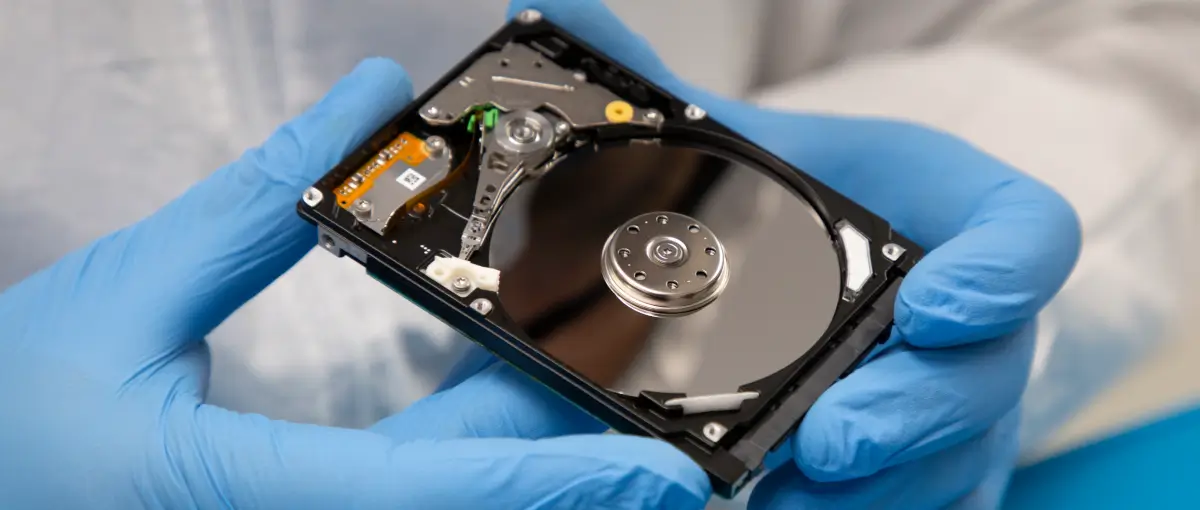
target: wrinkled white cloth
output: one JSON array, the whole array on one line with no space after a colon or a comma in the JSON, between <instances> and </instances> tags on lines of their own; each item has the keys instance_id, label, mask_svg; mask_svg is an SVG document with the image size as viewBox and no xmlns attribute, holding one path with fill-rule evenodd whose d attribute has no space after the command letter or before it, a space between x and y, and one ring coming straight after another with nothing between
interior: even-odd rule
<instances>
[{"instance_id":1,"label":"wrinkled white cloth","mask_svg":"<svg viewBox=\"0 0 1200 510\"><path fill-rule=\"evenodd\" d=\"M1155 1L942 0L864 1L621 0L608 2L659 50L667 64L686 78L727 96L754 96L768 105L796 109L889 115L919 120L959 134L1054 185L1080 209L1087 237L1077 273L1042 317L1038 363L1027 394L1024 433L1030 451L1150 347L1166 340L1188 286L1186 254L1196 248L1191 235L1196 186L1200 90L1199 3ZM0 154L7 168L0 182L0 289L76 247L148 214L309 104L362 57L382 54L405 64L420 92L502 22L504 3L488 0L396 1L245 0L0 0ZM364 274L361 267L316 250L211 335L214 368L210 398L215 402L281 419L362 427L428 393L462 352L465 340Z\"/></svg>"}]
</instances>

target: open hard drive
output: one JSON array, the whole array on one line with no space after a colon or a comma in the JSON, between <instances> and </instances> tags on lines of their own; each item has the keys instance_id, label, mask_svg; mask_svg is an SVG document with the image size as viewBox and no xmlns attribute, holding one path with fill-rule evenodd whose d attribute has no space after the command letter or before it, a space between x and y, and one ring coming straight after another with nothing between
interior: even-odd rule
<instances>
[{"instance_id":1,"label":"open hard drive","mask_svg":"<svg viewBox=\"0 0 1200 510\"><path fill-rule=\"evenodd\" d=\"M730 497L759 471L768 452L782 443L821 393L888 337L898 285L922 253L913 243L891 231L886 222L707 116L703 108L680 101L531 11L521 13L306 192L298 206L301 215L318 226L320 246L363 264L369 274L620 432L657 437L679 447L709 472L716 492Z\"/></svg>"}]
</instances>

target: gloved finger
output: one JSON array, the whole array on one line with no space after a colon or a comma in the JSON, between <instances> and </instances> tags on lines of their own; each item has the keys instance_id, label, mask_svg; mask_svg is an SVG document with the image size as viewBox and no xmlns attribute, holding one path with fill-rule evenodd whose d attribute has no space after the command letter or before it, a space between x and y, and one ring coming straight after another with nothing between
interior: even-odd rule
<instances>
[{"instance_id":1,"label":"gloved finger","mask_svg":"<svg viewBox=\"0 0 1200 510\"><path fill-rule=\"evenodd\" d=\"M498 359L488 351L474 342L470 342L465 353L451 369L444 380L434 392L438 393L453 388L496 363Z\"/></svg>"},{"instance_id":2,"label":"gloved finger","mask_svg":"<svg viewBox=\"0 0 1200 510\"><path fill-rule=\"evenodd\" d=\"M242 415L210 406L183 405L174 408L170 416L188 427L166 435L159 466L152 472L157 484L189 489L173 493L190 494L189 501L167 502L166 507L309 508L702 508L710 490L706 475L682 453L667 444L647 439L611 435L575 436L537 441L510 439L475 439L402 443L372 432L276 422L254 415Z\"/></svg>"},{"instance_id":3,"label":"gloved finger","mask_svg":"<svg viewBox=\"0 0 1200 510\"><path fill-rule=\"evenodd\" d=\"M688 101L702 105L712 117L890 221L894 228L926 248L941 247L928 255L903 285L897 304L896 323L907 341L920 346L942 346L993 338L1007 333L1037 313L1065 282L1077 258L1081 242L1079 222L1069 204L1053 190L951 135L908 123L767 111L699 90L676 79L641 38L629 30L600 2L592 0L526 0L513 2L509 14L531 7L542 11L545 16L637 72Z\"/></svg>"},{"instance_id":4,"label":"gloved finger","mask_svg":"<svg viewBox=\"0 0 1200 510\"><path fill-rule=\"evenodd\" d=\"M411 440L424 439L480 438L504 437L535 439L565 435L603 432L607 427L561 397L507 364L495 363L456 386L418 401L402 412L384 419L372 426L372 431L394 438Z\"/></svg>"},{"instance_id":5,"label":"gloved finger","mask_svg":"<svg viewBox=\"0 0 1200 510\"><path fill-rule=\"evenodd\" d=\"M174 345L203 337L226 317L289 268L315 244L315 230L296 215L295 206L304 190L411 99L410 83L404 71L393 62L375 58L362 63L335 86L327 96L302 115L278 129L266 143L210 176L150 217L65 258L51 272L64 297L76 293L88 297L73 305L72 316L85 315L92 328L124 338L124 344L96 346L108 356L130 356L139 359L172 349Z\"/></svg>"},{"instance_id":6,"label":"gloved finger","mask_svg":"<svg viewBox=\"0 0 1200 510\"><path fill-rule=\"evenodd\" d=\"M982 433L1016 407L1027 382L1037 328L1031 323L1012 336L992 341L942 349L917 349L901 344L859 368L835 384L819 398L801 423L792 443L795 462L808 478L820 482L832 482L867 477L890 467L910 462L947 448Z\"/></svg>"},{"instance_id":7,"label":"gloved finger","mask_svg":"<svg viewBox=\"0 0 1200 510\"><path fill-rule=\"evenodd\" d=\"M748 507L753 510L830 509L846 510L861 509L891 509L916 510L944 508L976 489L995 468L1012 467L1018 447L1016 410L988 431L967 441L915 461L895 466L867 477L835 482L814 481L790 463L766 475L753 490Z\"/></svg>"}]
</instances>

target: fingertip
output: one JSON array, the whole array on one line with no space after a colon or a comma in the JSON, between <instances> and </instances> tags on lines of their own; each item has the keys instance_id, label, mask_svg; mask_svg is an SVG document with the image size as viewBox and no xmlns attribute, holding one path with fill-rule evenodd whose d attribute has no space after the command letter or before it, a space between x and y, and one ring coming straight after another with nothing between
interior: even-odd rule
<instances>
[{"instance_id":1,"label":"fingertip","mask_svg":"<svg viewBox=\"0 0 1200 510\"><path fill-rule=\"evenodd\" d=\"M362 61L350 72L341 78L318 102L303 113L281 127L261 146L248 152L243 161L251 164L244 169L260 172L274 181L282 183L295 190L309 186L373 133L388 119L400 111L412 98L411 84L406 72L396 63L384 58L370 58ZM289 203L294 202L293 194L287 197Z\"/></svg>"},{"instance_id":2,"label":"fingertip","mask_svg":"<svg viewBox=\"0 0 1200 510\"><path fill-rule=\"evenodd\" d=\"M359 62L354 69L347 77L352 80L371 83L382 89L393 91L393 95L399 97L405 103L412 99L412 90L411 79L405 69L393 60L382 57L369 57Z\"/></svg>"},{"instance_id":3,"label":"fingertip","mask_svg":"<svg viewBox=\"0 0 1200 510\"><path fill-rule=\"evenodd\" d=\"M1050 230L1057 232L1064 244L1062 252L1064 262L1066 262L1072 270L1082 250L1083 236L1082 222L1075 207L1057 190L1048 185L1039 183L1043 189L1041 201L1045 204L1046 213L1046 220L1056 225Z\"/></svg>"},{"instance_id":4,"label":"fingertip","mask_svg":"<svg viewBox=\"0 0 1200 510\"><path fill-rule=\"evenodd\" d=\"M616 484L608 483L612 488L597 487L598 490L619 490L623 486L627 491L640 493L643 508L704 508L711 495L711 484L705 471L682 451L665 442L648 438L615 434L567 436L538 442L549 450L586 458L598 465L607 465L615 469L614 475L622 481Z\"/></svg>"},{"instance_id":5,"label":"fingertip","mask_svg":"<svg viewBox=\"0 0 1200 510\"><path fill-rule=\"evenodd\" d=\"M387 118L391 117L411 101L413 97L411 79L404 68L390 59L381 57L370 57L360 61L353 70L339 80L321 102L320 106L351 113L362 124L369 125L372 131Z\"/></svg>"},{"instance_id":6,"label":"fingertip","mask_svg":"<svg viewBox=\"0 0 1200 510\"><path fill-rule=\"evenodd\" d=\"M794 463L806 477L816 482L836 482L868 475L873 470L862 467L878 464L871 456L873 449L864 441L856 438L858 432L854 425L832 412L823 412L815 407L816 413L810 412L811 419L806 417L793 438L792 449Z\"/></svg>"},{"instance_id":7,"label":"fingertip","mask_svg":"<svg viewBox=\"0 0 1200 510\"><path fill-rule=\"evenodd\" d=\"M1045 185L1021 176L1007 182L992 194L960 234L927 254L913 269L903 283L896 301L895 324L908 343L919 347L939 348L981 341L1010 334L1035 316L1062 288L1077 262L1082 242L1080 222L1074 208L1057 192Z\"/></svg>"}]
</instances>

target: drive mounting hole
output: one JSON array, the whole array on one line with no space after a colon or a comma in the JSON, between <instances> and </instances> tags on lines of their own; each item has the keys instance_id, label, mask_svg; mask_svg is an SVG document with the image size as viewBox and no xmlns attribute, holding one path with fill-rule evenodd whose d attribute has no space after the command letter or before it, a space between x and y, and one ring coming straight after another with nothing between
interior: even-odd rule
<instances>
[{"instance_id":1,"label":"drive mounting hole","mask_svg":"<svg viewBox=\"0 0 1200 510\"><path fill-rule=\"evenodd\" d=\"M698 233L701 231L700 230L699 226L693 224L688 227L689 232L694 233Z\"/></svg>"},{"instance_id":2,"label":"drive mounting hole","mask_svg":"<svg viewBox=\"0 0 1200 510\"><path fill-rule=\"evenodd\" d=\"M717 252L715 248L711 247L707 247L705 250L705 253L710 256L715 256Z\"/></svg>"},{"instance_id":3,"label":"drive mounting hole","mask_svg":"<svg viewBox=\"0 0 1200 510\"><path fill-rule=\"evenodd\" d=\"M668 281L666 285L669 289L673 290L678 289L679 285L678 281L670 280L672 281Z\"/></svg>"},{"instance_id":4,"label":"drive mounting hole","mask_svg":"<svg viewBox=\"0 0 1200 510\"><path fill-rule=\"evenodd\" d=\"M639 226L633 225L632 225L627 228L628 232L632 234L637 234L640 230Z\"/></svg>"},{"instance_id":5,"label":"drive mounting hole","mask_svg":"<svg viewBox=\"0 0 1200 510\"><path fill-rule=\"evenodd\" d=\"M668 223L668 217L664 215L658 215L656 219L659 224L663 224L664 225Z\"/></svg>"},{"instance_id":6,"label":"drive mounting hole","mask_svg":"<svg viewBox=\"0 0 1200 510\"><path fill-rule=\"evenodd\" d=\"M696 276L702 279L707 279L708 275L706 271L701 270L696 272Z\"/></svg>"},{"instance_id":7,"label":"drive mounting hole","mask_svg":"<svg viewBox=\"0 0 1200 510\"><path fill-rule=\"evenodd\" d=\"M641 281L645 280L647 276L645 272L639 271L637 272L636 272L634 276L635 280Z\"/></svg>"}]
</instances>

